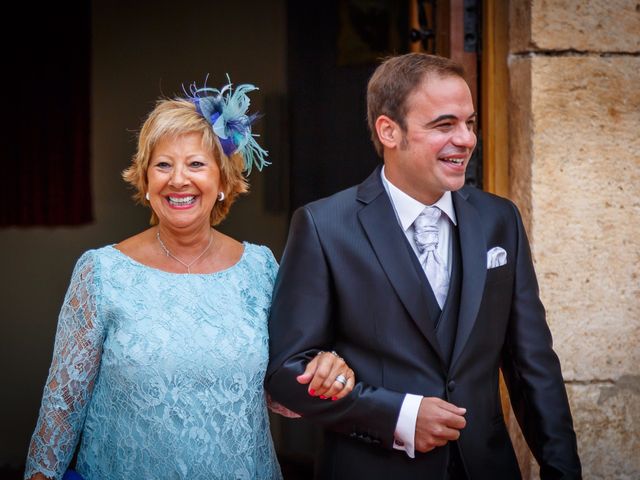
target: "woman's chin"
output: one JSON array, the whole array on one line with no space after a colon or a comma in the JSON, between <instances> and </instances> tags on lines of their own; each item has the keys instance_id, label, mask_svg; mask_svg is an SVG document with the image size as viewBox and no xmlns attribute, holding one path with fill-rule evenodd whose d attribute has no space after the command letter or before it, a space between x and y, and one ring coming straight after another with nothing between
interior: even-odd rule
<instances>
[{"instance_id":1,"label":"woman's chin","mask_svg":"<svg viewBox=\"0 0 640 480\"><path fill-rule=\"evenodd\" d=\"M209 227L209 216L195 215L172 215L159 218L159 225L160 227L176 229L188 229L200 227Z\"/></svg>"}]
</instances>

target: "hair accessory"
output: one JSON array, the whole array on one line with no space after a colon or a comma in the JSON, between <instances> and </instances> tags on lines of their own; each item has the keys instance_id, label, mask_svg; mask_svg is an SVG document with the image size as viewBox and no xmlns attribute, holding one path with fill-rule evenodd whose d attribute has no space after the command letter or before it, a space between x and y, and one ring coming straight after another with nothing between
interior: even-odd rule
<instances>
[{"instance_id":1,"label":"hair accessory","mask_svg":"<svg viewBox=\"0 0 640 480\"><path fill-rule=\"evenodd\" d=\"M269 163L266 159L268 152L261 147L254 138L259 136L251 133L251 125L260 116L256 114L246 115L251 101L246 93L259 89L251 84L241 84L234 89L227 74L228 83L220 89L206 87L207 75L204 86L198 88L195 82L189 85L189 92L182 86L188 99L194 103L198 111L212 126L214 132L219 140L225 155L229 156L235 153L243 154L245 170L249 175L253 166L260 170Z\"/></svg>"},{"instance_id":2,"label":"hair accessory","mask_svg":"<svg viewBox=\"0 0 640 480\"><path fill-rule=\"evenodd\" d=\"M221 202L222 201L225 199L225 195L224 192L220 191L217 196L217 200Z\"/></svg>"}]
</instances>

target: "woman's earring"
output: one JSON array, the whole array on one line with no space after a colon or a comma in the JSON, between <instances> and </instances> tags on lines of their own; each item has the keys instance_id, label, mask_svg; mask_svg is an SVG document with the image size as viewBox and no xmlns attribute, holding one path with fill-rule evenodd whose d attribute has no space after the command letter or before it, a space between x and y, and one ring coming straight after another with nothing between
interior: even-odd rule
<instances>
[{"instance_id":1,"label":"woman's earring","mask_svg":"<svg viewBox=\"0 0 640 480\"><path fill-rule=\"evenodd\" d=\"M146 200L149 201L150 201L150 197L149 192L146 192L145 197Z\"/></svg>"},{"instance_id":2,"label":"woman's earring","mask_svg":"<svg viewBox=\"0 0 640 480\"><path fill-rule=\"evenodd\" d=\"M221 202L222 201L224 200L225 196L224 192L220 191L217 196L217 200Z\"/></svg>"}]
</instances>

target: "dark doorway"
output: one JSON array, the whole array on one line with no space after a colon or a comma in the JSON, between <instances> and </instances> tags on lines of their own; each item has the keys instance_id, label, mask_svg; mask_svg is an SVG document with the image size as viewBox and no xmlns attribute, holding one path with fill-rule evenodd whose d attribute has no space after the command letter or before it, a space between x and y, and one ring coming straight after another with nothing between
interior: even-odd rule
<instances>
[{"instance_id":1,"label":"dark doorway","mask_svg":"<svg viewBox=\"0 0 640 480\"><path fill-rule=\"evenodd\" d=\"M451 57L464 64L477 105L478 88L479 32L481 5L480 0L406 1L383 0L362 2L355 0L331 0L320 3L288 1L287 6L287 68L289 127L289 201L290 213L299 206L361 182L381 160L375 153L366 124L366 86L369 78L381 58L431 46L432 52ZM411 40L410 27L412 21L417 22L420 9L426 12L426 28L432 29L435 40L429 44ZM467 183L482 187L481 143L479 143L468 170Z\"/></svg>"},{"instance_id":2,"label":"dark doorway","mask_svg":"<svg viewBox=\"0 0 640 480\"><path fill-rule=\"evenodd\" d=\"M305 203L331 194L362 181L380 161L370 141L366 125L366 84L379 58L392 53L407 52L408 38L400 39L401 32L406 32L408 23L406 8L398 8L403 2L385 1L367 3L368 9L358 7L360 2L332 0L323 3L288 1L288 88L290 120L290 154L291 162L290 189L292 210Z\"/></svg>"}]
</instances>

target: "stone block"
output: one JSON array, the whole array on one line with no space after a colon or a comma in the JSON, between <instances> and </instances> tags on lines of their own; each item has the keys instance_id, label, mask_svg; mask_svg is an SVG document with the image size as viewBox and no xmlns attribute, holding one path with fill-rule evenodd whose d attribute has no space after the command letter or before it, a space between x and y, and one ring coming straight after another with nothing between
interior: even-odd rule
<instances>
[{"instance_id":1,"label":"stone block","mask_svg":"<svg viewBox=\"0 0 640 480\"><path fill-rule=\"evenodd\" d=\"M638 52L640 48L640 3L636 0L533 0L533 2L512 2L516 4L524 4L528 7L520 6L511 10L520 10L522 16L527 14L526 9L529 9L531 30L529 35L531 50L574 50L590 52ZM522 39L527 33L521 32L513 38L519 42L515 45L522 46ZM526 26L526 20L520 20L520 25Z\"/></svg>"},{"instance_id":2,"label":"stone block","mask_svg":"<svg viewBox=\"0 0 640 480\"><path fill-rule=\"evenodd\" d=\"M636 372L640 363L640 229L640 91L637 87L640 77L640 57L583 57L536 57L531 59L531 134L532 144L530 192L530 237L543 300L566 379L584 381L608 379L614 381L624 375Z\"/></svg>"},{"instance_id":3,"label":"stone block","mask_svg":"<svg viewBox=\"0 0 640 480\"><path fill-rule=\"evenodd\" d=\"M532 5L530 1L514 0L516 1L509 1L509 52L523 52L532 50L531 37L531 11Z\"/></svg>"},{"instance_id":4,"label":"stone block","mask_svg":"<svg viewBox=\"0 0 640 480\"><path fill-rule=\"evenodd\" d=\"M578 442L578 447L583 467L583 476L585 480L596 479L637 480L640 476L640 410L640 376L636 375L621 377L617 382L604 384L567 385Z\"/></svg>"},{"instance_id":5,"label":"stone block","mask_svg":"<svg viewBox=\"0 0 640 480\"><path fill-rule=\"evenodd\" d=\"M531 59L527 57L516 57L511 58L509 62L509 77L510 81L509 90L509 117L510 197L518 206L522 215L525 227L529 232L531 225L531 171L532 143L531 82Z\"/></svg>"}]
</instances>

